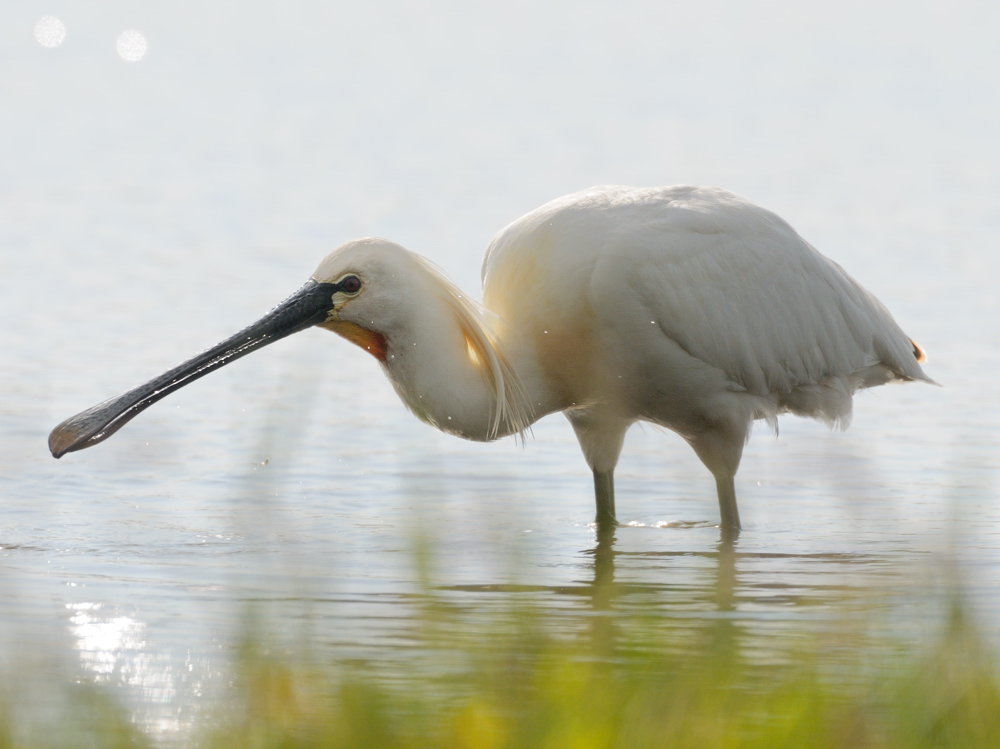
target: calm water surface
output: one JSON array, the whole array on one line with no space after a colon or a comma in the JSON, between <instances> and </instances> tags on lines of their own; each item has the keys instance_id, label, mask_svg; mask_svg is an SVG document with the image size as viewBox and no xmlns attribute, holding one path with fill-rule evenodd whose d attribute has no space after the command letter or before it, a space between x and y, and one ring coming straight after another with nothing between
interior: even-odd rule
<instances>
[{"instance_id":1,"label":"calm water surface","mask_svg":"<svg viewBox=\"0 0 1000 749\"><path fill-rule=\"evenodd\" d=\"M207 3L104 3L92 8L27 2L0 9L0 563L0 640L5 667L117 686L138 722L166 739L187 735L208 695L225 693L231 650L249 602L268 611L282 631L305 627L318 642L372 655L405 649L418 539L432 539L434 579L457 605L486 611L520 594L565 612L568 625L592 611L595 575L615 576L617 611L645 601L694 628L724 616L765 650L773 638L823 625L875 586L900 624L918 615L914 598L955 557L987 634L1000 643L1000 511L995 493L999 410L993 378L1000 358L1000 172L997 10L980 3L913 4L705 3L502 3L473 10L465 4ZM720 554L713 480L678 436L648 427L630 430L616 477L621 530L598 549L590 476L568 424L558 415L538 423L527 443L470 444L436 433L407 413L371 358L326 332L312 330L287 339L186 388L146 412L105 445L55 461L46 452L47 433L61 419L148 379L237 330L299 286L327 251L356 235L384 235L439 262L469 292L477 291L481 254L495 230L546 200L596 183L721 185L775 210L876 294L929 353L928 373L945 386L888 387L859 395L850 432L786 417L778 439L759 426L745 453L737 484L745 530L731 555ZM61 17L68 34L59 48L41 48L31 30L46 12ZM142 61L127 64L115 54L114 39L130 27L150 42Z\"/></svg>"}]
</instances>

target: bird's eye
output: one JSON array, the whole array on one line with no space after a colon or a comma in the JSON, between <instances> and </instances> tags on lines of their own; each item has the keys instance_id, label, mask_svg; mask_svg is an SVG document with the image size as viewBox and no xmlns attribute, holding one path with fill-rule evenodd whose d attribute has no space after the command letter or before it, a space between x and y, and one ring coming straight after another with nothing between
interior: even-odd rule
<instances>
[{"instance_id":1,"label":"bird's eye","mask_svg":"<svg viewBox=\"0 0 1000 749\"><path fill-rule=\"evenodd\" d=\"M361 290L362 282L357 276L352 275L343 279L340 284L341 288L347 293L352 294L356 293Z\"/></svg>"}]
</instances>

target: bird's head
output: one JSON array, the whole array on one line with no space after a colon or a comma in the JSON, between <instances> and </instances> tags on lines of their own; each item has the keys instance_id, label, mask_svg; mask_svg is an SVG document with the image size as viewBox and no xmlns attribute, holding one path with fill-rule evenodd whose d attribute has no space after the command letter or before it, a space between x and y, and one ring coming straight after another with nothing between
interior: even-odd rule
<instances>
[{"instance_id":1,"label":"bird's head","mask_svg":"<svg viewBox=\"0 0 1000 749\"><path fill-rule=\"evenodd\" d=\"M328 316L319 326L335 332L373 354L385 365L386 372L404 403L421 418L445 430L473 438L492 438L500 433L523 432L529 420L530 406L516 373L509 364L494 330L484 319L482 309L464 295L438 268L426 259L384 239L366 238L346 243L329 254L318 267L310 280L333 291ZM463 393L478 404L462 407ZM485 391L485 411L476 398ZM434 413L435 408L452 413L439 418Z\"/></svg>"},{"instance_id":2,"label":"bird's head","mask_svg":"<svg viewBox=\"0 0 1000 749\"><path fill-rule=\"evenodd\" d=\"M413 306L428 293L427 262L393 242L377 238L362 238L342 245L325 257L310 279L327 290L330 296L330 305L326 319L319 326L333 331L366 350L382 362L386 361L390 340L399 336L413 321Z\"/></svg>"}]
</instances>

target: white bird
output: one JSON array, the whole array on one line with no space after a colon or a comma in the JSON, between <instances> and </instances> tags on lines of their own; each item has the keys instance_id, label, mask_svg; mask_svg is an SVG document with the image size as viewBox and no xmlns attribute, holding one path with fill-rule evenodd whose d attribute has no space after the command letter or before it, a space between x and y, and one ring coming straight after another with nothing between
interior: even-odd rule
<instances>
[{"instance_id":1,"label":"white bird","mask_svg":"<svg viewBox=\"0 0 1000 749\"><path fill-rule=\"evenodd\" d=\"M598 524L615 523L613 474L628 427L645 420L681 434L716 479L723 531L730 535L741 529L733 480L753 421L789 412L845 428L851 417L853 392L892 381L933 381L922 372L923 350L903 333L886 308L844 271L809 245L780 217L722 189L676 186L656 188L597 187L554 200L508 225L491 241L483 265L484 309L465 296L429 261L385 239L367 238L345 243L323 259L307 284L251 327L147 384L72 417L53 430L49 442L54 457L101 442L146 407L185 384L257 348L315 324L336 332L374 354L406 406L423 421L462 438L485 441L523 432L538 418L561 410L570 421L594 476Z\"/></svg>"}]
</instances>

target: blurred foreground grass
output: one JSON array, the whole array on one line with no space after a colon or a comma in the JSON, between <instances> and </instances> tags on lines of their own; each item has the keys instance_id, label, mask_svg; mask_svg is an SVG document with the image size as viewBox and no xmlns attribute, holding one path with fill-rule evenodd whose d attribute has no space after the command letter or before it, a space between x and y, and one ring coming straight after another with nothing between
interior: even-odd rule
<instances>
[{"instance_id":1,"label":"blurred foreground grass","mask_svg":"<svg viewBox=\"0 0 1000 749\"><path fill-rule=\"evenodd\" d=\"M561 636L551 614L537 610L511 611L473 632L442 625L443 609L430 605L423 615L419 644L425 648L423 660L394 667L391 681L379 677L386 664L351 662L293 666L262 652L259 641L248 641L239 662L242 706L204 741L208 747L402 747L595 749L609 747L839 747L1000 747L1000 687L992 658L960 609L952 610L941 638L926 649L854 634L804 644L774 662L753 663L734 648L731 640L709 629L701 640L681 646L671 637L670 622L623 622L597 616L588 632ZM855 635L867 643L853 648Z\"/></svg>"},{"instance_id":2,"label":"blurred foreground grass","mask_svg":"<svg viewBox=\"0 0 1000 749\"><path fill-rule=\"evenodd\" d=\"M876 595L819 634L779 630L749 638L732 616L723 578L721 616L704 618L697 626L658 613L654 605L616 609L612 546L598 547L589 611L573 619L509 590L503 607L476 609L425 582L409 623L411 645L364 660L324 650L306 636L288 638L269 630L253 610L232 664L234 687L219 704L206 705L202 727L184 741L207 749L237 747L438 747L450 749L524 749L796 747L859 749L866 747L1000 747L1000 682L994 658L955 596L946 592L930 600L941 626L933 636L901 638L898 629L887 625ZM65 711L50 722L51 737L42 744L21 739L10 708L3 713L0 748L35 746L135 747L153 743L99 687L79 686ZM720 568L727 552L720 549Z\"/></svg>"}]
</instances>

